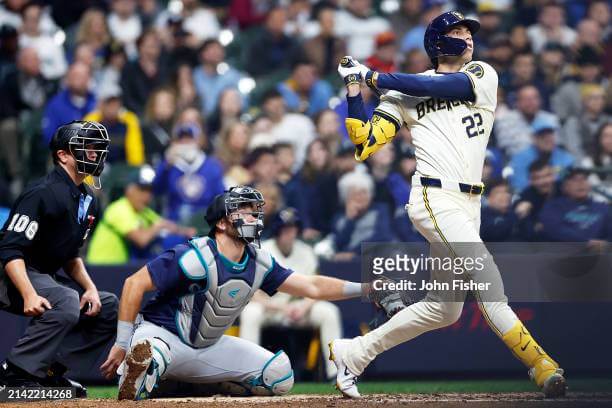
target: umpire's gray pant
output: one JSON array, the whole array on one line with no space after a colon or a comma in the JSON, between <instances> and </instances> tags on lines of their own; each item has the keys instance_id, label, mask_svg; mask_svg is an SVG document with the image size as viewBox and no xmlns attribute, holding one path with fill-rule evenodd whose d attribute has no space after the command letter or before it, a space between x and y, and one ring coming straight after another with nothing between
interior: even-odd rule
<instances>
[{"instance_id":1,"label":"umpire's gray pant","mask_svg":"<svg viewBox=\"0 0 612 408\"><path fill-rule=\"evenodd\" d=\"M102 307L100 313L94 317L84 316L79 309L80 295L77 290L63 285L47 274L40 273L28 267L27 274L37 294L47 299L53 307L31 320L23 335L10 352L7 358L11 363L37 377L44 378L50 365L57 361L69 368L77 368L81 371L90 369L115 335L118 309L118 299L113 293L99 292ZM10 304L2 309L15 314L23 316L23 300L15 287L9 282L9 278L4 276L7 287L7 293Z\"/></svg>"}]
</instances>

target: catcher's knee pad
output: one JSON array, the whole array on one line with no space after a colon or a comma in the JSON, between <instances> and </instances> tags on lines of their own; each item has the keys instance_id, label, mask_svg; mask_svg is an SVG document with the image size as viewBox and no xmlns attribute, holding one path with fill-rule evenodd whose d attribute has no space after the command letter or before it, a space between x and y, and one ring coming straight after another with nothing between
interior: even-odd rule
<instances>
[{"instance_id":1,"label":"catcher's knee pad","mask_svg":"<svg viewBox=\"0 0 612 408\"><path fill-rule=\"evenodd\" d=\"M168 344L160 338L156 337L149 340L151 346L153 358L157 365L157 369L159 377L163 376L167 370L171 362L170 348Z\"/></svg>"},{"instance_id":2,"label":"catcher's knee pad","mask_svg":"<svg viewBox=\"0 0 612 408\"><path fill-rule=\"evenodd\" d=\"M290 391L294 383L294 375L289 358L284 351L281 350L268 360L264 366L261 375L251 382L251 390L254 395L284 395Z\"/></svg>"}]
</instances>

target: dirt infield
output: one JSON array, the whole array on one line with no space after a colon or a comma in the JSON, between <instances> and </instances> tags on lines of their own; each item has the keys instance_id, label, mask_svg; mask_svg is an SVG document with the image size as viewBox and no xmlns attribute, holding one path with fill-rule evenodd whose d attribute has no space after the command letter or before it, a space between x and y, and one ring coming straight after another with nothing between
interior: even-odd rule
<instances>
[{"instance_id":1,"label":"dirt infield","mask_svg":"<svg viewBox=\"0 0 612 408\"><path fill-rule=\"evenodd\" d=\"M540 393L531 393L467 394L449 393L447 394L413 394L391 395L383 394L369 395L359 400L350 400L344 399L339 396L293 395L282 397L260 397L240 398L220 397L173 399L164 399L141 401L89 400L59 401L54 401L31 403L18 403L2 404L2 408L6 407L69 408L129 408L133 407L150 408L199 408L256 407L260 408L275 407L293 407L316 408L347 407L354 408L388 406L411 406L433 408L466 407L471 408L478 408L553 407L557 408L594 407L612 407L612 393L570 393L566 398L554 400L544 400Z\"/></svg>"}]
</instances>

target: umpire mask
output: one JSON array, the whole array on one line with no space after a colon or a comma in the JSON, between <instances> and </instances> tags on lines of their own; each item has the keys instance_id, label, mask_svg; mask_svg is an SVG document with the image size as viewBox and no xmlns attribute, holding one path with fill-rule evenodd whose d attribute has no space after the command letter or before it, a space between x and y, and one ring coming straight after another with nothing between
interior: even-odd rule
<instances>
[{"instance_id":1,"label":"umpire mask","mask_svg":"<svg viewBox=\"0 0 612 408\"><path fill-rule=\"evenodd\" d=\"M84 121L74 121L58 128L51 141L50 145L51 151L64 150L69 151L76 161L76 169L78 173L90 175L94 178L94 187L99 189L101 187L99 177L103 171L105 162L108 152L110 141L106 128L102 125L96 122Z\"/></svg>"}]
</instances>

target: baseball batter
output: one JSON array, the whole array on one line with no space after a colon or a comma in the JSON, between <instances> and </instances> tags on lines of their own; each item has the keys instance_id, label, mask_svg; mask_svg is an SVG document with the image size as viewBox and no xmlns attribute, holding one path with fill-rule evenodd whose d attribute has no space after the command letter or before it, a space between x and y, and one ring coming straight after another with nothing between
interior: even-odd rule
<instances>
[{"instance_id":1,"label":"baseball batter","mask_svg":"<svg viewBox=\"0 0 612 408\"><path fill-rule=\"evenodd\" d=\"M258 289L272 296L277 290L294 296L330 300L335 300L360 296L362 292L362 284L323 276L310 276L294 273L278 264L269 253L259 248L259 237L263 227L263 198L260 192L250 187L235 187L217 196L207 211L206 220L212 228L208 236L193 239L185 244L180 244L156 258L126 280L120 301L117 340L101 369L106 378L112 378L117 370L121 377L119 383L119 399L137 399L148 396L160 380L170 379L181 382L219 384L230 393L262 395L286 394L292 387L294 380L290 362L286 354L280 351L275 354L251 342L240 338L224 335ZM144 293L156 289L156 296L139 312ZM379 303L386 310L396 310L395 300L383 301Z\"/></svg>"},{"instance_id":2,"label":"baseball batter","mask_svg":"<svg viewBox=\"0 0 612 408\"><path fill-rule=\"evenodd\" d=\"M356 147L356 160L365 160L392 139L402 125L410 127L416 151L417 166L409 202L406 207L411 221L437 252L438 256L469 256L467 246L457 244L470 242L474 253L487 251L479 235L481 195L484 187L481 180L486 148L494 120L498 79L497 72L489 65L480 61L472 61L473 47L472 35L479 29L479 23L456 12L447 12L432 20L425 33L424 44L435 69L416 75L400 74L384 74L371 71L350 57L345 57L338 69L348 88L349 117L346 121L347 130ZM331 341L330 346L331 357L338 367L337 388L348 397L359 397L355 379L378 354L431 330L452 324L460 318L465 293L457 292L450 302L447 294L431 290L423 301L411 305L398 313L385 324L363 336ZM566 387L562 369L538 344L508 305L499 271L489 254L484 271L469 276L476 282L491 282L494 290L484 298L480 292L473 292L486 321L518 359L528 367L530 376L549 398L564 395ZM365 113L358 86L362 79L374 90L389 89L369 121ZM432 271L432 278L444 278L439 271Z\"/></svg>"}]
</instances>

